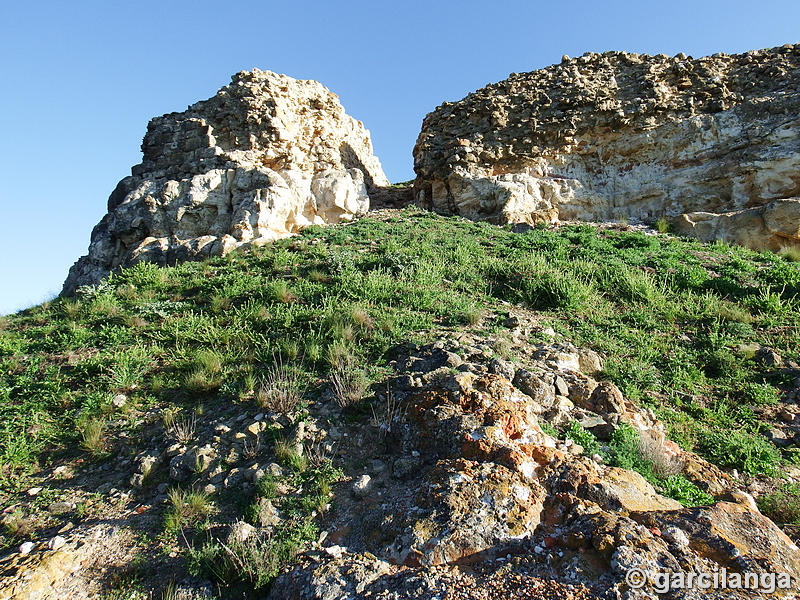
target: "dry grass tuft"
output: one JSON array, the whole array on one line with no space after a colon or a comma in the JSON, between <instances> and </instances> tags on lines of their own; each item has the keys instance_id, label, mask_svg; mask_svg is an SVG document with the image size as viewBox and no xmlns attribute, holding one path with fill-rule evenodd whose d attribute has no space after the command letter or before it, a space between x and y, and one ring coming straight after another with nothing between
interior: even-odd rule
<instances>
[{"instance_id":1,"label":"dry grass tuft","mask_svg":"<svg viewBox=\"0 0 800 600\"><path fill-rule=\"evenodd\" d=\"M258 384L255 391L255 398L259 407L272 412L284 414L295 411L302 399L305 390L305 386L297 370L291 368L283 362L279 355L275 364L269 368L264 376Z\"/></svg>"},{"instance_id":2,"label":"dry grass tuft","mask_svg":"<svg viewBox=\"0 0 800 600\"><path fill-rule=\"evenodd\" d=\"M652 464L654 473L659 477L664 478L681 473L685 467L685 463L682 458L668 452L665 443L665 438L664 434L655 432L642 432L639 438L638 447L641 457Z\"/></svg>"}]
</instances>

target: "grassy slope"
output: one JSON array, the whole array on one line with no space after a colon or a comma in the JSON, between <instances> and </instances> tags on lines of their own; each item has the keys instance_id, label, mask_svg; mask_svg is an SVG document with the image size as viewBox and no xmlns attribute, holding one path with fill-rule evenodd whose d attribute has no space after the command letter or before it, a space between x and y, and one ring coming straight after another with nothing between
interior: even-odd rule
<instances>
[{"instance_id":1,"label":"grassy slope","mask_svg":"<svg viewBox=\"0 0 800 600\"><path fill-rule=\"evenodd\" d=\"M669 425L672 438L720 465L754 473L775 474L781 460L795 460L791 449L782 453L760 435L759 407L777 402L789 382L781 372L752 360L756 343L771 346L787 359L797 360L800 335L800 266L777 256L734 247L581 226L516 234L495 226L408 210L386 221L368 217L348 226L308 229L299 237L223 258L165 268L142 263L71 299L60 299L3 319L0 333L0 500L30 484L30 473L88 445L99 455L113 448L118 430L102 430L114 393L129 395L128 444L135 438L136 411L153 405L195 406L213 396L231 402L253 402L251 390L277 355L296 365L313 389L338 362L362 365L373 380L381 378L381 354L397 341L431 336L437 328L477 322L482 314L502 315L504 300L537 310L554 329L579 345L595 348L606 357L606 374L632 399L653 409ZM488 328L499 326L491 319L483 324ZM100 426L99 440L90 436Z\"/></svg>"}]
</instances>

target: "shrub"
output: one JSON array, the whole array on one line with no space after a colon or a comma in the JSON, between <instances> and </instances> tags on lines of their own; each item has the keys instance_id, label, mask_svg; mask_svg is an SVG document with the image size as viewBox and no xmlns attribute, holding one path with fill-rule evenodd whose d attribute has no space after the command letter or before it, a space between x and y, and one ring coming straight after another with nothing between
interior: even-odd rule
<instances>
[{"instance_id":1,"label":"shrub","mask_svg":"<svg viewBox=\"0 0 800 600\"><path fill-rule=\"evenodd\" d=\"M668 219L663 216L656 221L655 226L656 230L660 233L664 234L670 232L670 225Z\"/></svg>"}]
</instances>

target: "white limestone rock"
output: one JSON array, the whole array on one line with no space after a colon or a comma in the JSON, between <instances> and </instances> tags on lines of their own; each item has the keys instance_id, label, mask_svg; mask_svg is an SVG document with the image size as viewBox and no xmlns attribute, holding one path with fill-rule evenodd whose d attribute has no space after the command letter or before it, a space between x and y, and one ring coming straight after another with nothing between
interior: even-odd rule
<instances>
[{"instance_id":1,"label":"white limestone rock","mask_svg":"<svg viewBox=\"0 0 800 600\"><path fill-rule=\"evenodd\" d=\"M653 222L665 216L682 233L708 241L719 239L759 249L775 249L800 243L800 44L733 55L720 54L699 59L631 54L622 52L590 53L532 73L512 74L507 80L480 89L456 103L444 103L426 117L414 151L416 202L434 210L497 223L552 223L571 220L604 221L623 219Z\"/></svg>"},{"instance_id":2,"label":"white limestone rock","mask_svg":"<svg viewBox=\"0 0 800 600\"><path fill-rule=\"evenodd\" d=\"M210 99L196 103L183 112L166 114L150 121L142 146L143 160L117 186L108 201L108 212L93 231L88 253L73 266L61 292L69 295L82 285L95 284L111 271L143 260L166 264L207 255L224 254L244 245L264 243L290 235L311 224L323 225L350 220L369 210L369 189L388 184L363 124L346 114L337 96L316 81L301 80L258 69L234 74L232 82Z\"/></svg>"}]
</instances>

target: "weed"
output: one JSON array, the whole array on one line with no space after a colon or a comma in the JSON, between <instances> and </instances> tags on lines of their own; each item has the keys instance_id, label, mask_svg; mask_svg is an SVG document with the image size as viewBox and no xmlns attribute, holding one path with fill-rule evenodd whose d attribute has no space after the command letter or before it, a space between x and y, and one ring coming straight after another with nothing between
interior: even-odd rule
<instances>
[{"instance_id":1,"label":"weed","mask_svg":"<svg viewBox=\"0 0 800 600\"><path fill-rule=\"evenodd\" d=\"M342 408L346 408L354 406L360 402L364 397L369 388L370 382L364 370L356 367L349 360L335 367L330 375L329 380L333 394L333 398L337 405Z\"/></svg>"},{"instance_id":2,"label":"weed","mask_svg":"<svg viewBox=\"0 0 800 600\"><path fill-rule=\"evenodd\" d=\"M800 247L796 246L788 246L780 249L779 254L781 257L790 262L800 262Z\"/></svg>"},{"instance_id":3,"label":"weed","mask_svg":"<svg viewBox=\"0 0 800 600\"><path fill-rule=\"evenodd\" d=\"M97 418L90 418L82 423L79 427L79 431L82 445L85 450L96 456L100 456L104 453L106 445L106 424L104 420Z\"/></svg>"},{"instance_id":4,"label":"weed","mask_svg":"<svg viewBox=\"0 0 800 600\"><path fill-rule=\"evenodd\" d=\"M286 304L292 303L298 301L298 296L291 290L286 282L282 281L277 281L272 284L269 291L270 295L275 302Z\"/></svg>"},{"instance_id":5,"label":"weed","mask_svg":"<svg viewBox=\"0 0 800 600\"><path fill-rule=\"evenodd\" d=\"M195 439L196 433L196 418L193 414L192 416L179 419L174 419L170 429L179 443L186 444Z\"/></svg>"},{"instance_id":6,"label":"weed","mask_svg":"<svg viewBox=\"0 0 800 600\"><path fill-rule=\"evenodd\" d=\"M298 472L305 471L309 463L308 459L302 452L302 445L298 449L298 445L285 440L278 440L275 444L274 450L278 462Z\"/></svg>"},{"instance_id":7,"label":"weed","mask_svg":"<svg viewBox=\"0 0 800 600\"><path fill-rule=\"evenodd\" d=\"M659 233L664 234L668 233L670 230L670 223L666 217L662 216L656 221L655 226L656 229Z\"/></svg>"},{"instance_id":8,"label":"weed","mask_svg":"<svg viewBox=\"0 0 800 600\"><path fill-rule=\"evenodd\" d=\"M300 404L305 390L305 386L298 371L283 363L279 356L274 365L268 369L255 390L255 398L259 407L276 413L285 414L295 411Z\"/></svg>"},{"instance_id":9,"label":"weed","mask_svg":"<svg viewBox=\"0 0 800 600\"><path fill-rule=\"evenodd\" d=\"M165 527L168 532L174 532L202 519L210 515L215 509L213 502L211 502L209 494L204 491L196 490L184 490L180 488L172 488L167 493L169 506L165 515Z\"/></svg>"},{"instance_id":10,"label":"weed","mask_svg":"<svg viewBox=\"0 0 800 600\"><path fill-rule=\"evenodd\" d=\"M800 525L800 485L788 483L780 486L775 490L758 498L757 503L761 512L779 525Z\"/></svg>"}]
</instances>

